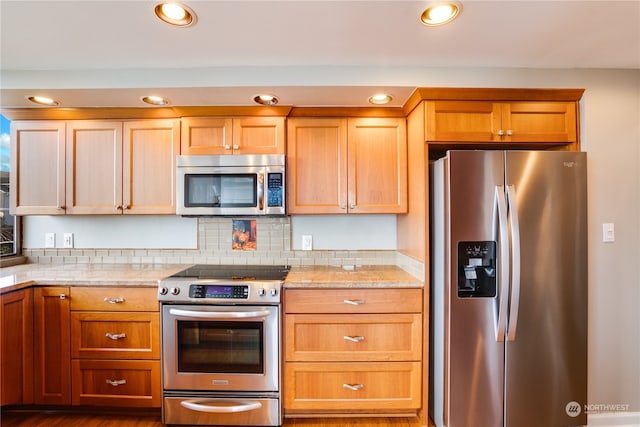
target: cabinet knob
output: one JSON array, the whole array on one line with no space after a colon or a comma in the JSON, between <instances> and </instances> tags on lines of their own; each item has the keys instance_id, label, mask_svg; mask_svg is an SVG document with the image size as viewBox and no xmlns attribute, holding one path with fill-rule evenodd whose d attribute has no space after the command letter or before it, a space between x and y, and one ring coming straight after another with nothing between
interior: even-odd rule
<instances>
[{"instance_id":1,"label":"cabinet knob","mask_svg":"<svg viewBox=\"0 0 640 427\"><path fill-rule=\"evenodd\" d=\"M227 150L231 149L231 146L227 144L225 144L224 147L225 150Z\"/></svg>"},{"instance_id":2,"label":"cabinet knob","mask_svg":"<svg viewBox=\"0 0 640 427\"><path fill-rule=\"evenodd\" d=\"M504 136L505 132L504 134L504 130L501 129L497 131L497 135L500 136Z\"/></svg>"},{"instance_id":3,"label":"cabinet knob","mask_svg":"<svg viewBox=\"0 0 640 427\"><path fill-rule=\"evenodd\" d=\"M354 209L356 208L356 204L355 203L351 203L349 206L350 209Z\"/></svg>"},{"instance_id":4,"label":"cabinet knob","mask_svg":"<svg viewBox=\"0 0 640 427\"><path fill-rule=\"evenodd\" d=\"M507 135L508 136L512 136L513 134L513 132L510 128L509 131L508 129L506 133Z\"/></svg>"},{"instance_id":5,"label":"cabinet knob","mask_svg":"<svg viewBox=\"0 0 640 427\"><path fill-rule=\"evenodd\" d=\"M234 150L238 150L239 149L239 145L238 144L234 144L233 147Z\"/></svg>"},{"instance_id":6,"label":"cabinet knob","mask_svg":"<svg viewBox=\"0 0 640 427\"><path fill-rule=\"evenodd\" d=\"M64 294L60 294L59 297L60 300L64 300L66 299L66 295Z\"/></svg>"},{"instance_id":7,"label":"cabinet knob","mask_svg":"<svg viewBox=\"0 0 640 427\"><path fill-rule=\"evenodd\" d=\"M125 210L129 209L129 205L125 205L127 204L123 205L122 209Z\"/></svg>"},{"instance_id":8,"label":"cabinet knob","mask_svg":"<svg viewBox=\"0 0 640 427\"><path fill-rule=\"evenodd\" d=\"M340 207L342 209L346 209L347 207L347 205L345 204L341 204Z\"/></svg>"},{"instance_id":9,"label":"cabinet knob","mask_svg":"<svg viewBox=\"0 0 640 427\"><path fill-rule=\"evenodd\" d=\"M115 207L115 211L118 211L122 209L122 206L120 205L116 205Z\"/></svg>"}]
</instances>

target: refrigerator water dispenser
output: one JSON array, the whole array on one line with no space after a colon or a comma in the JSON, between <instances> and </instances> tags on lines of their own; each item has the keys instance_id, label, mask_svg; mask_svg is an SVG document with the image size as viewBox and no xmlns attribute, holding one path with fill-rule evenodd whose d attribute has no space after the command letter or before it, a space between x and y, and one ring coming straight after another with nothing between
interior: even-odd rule
<instances>
[{"instance_id":1,"label":"refrigerator water dispenser","mask_svg":"<svg viewBox=\"0 0 640 427\"><path fill-rule=\"evenodd\" d=\"M466 241L458 243L458 297L462 298L477 297L496 297L496 241Z\"/></svg>"}]
</instances>

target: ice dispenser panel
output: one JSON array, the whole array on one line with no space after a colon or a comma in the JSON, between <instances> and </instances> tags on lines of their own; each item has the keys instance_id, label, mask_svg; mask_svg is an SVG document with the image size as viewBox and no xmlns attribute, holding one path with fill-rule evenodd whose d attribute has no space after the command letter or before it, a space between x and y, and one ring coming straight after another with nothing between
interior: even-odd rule
<instances>
[{"instance_id":1,"label":"ice dispenser panel","mask_svg":"<svg viewBox=\"0 0 640 427\"><path fill-rule=\"evenodd\" d=\"M467 241L458 243L458 297L464 298L471 297L496 297L496 241Z\"/></svg>"}]
</instances>

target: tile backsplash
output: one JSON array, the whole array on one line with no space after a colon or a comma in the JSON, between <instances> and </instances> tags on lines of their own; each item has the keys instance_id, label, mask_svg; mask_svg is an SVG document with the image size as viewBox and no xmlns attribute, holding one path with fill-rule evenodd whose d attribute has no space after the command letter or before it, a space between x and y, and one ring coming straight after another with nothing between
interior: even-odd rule
<instances>
[{"instance_id":1,"label":"tile backsplash","mask_svg":"<svg viewBox=\"0 0 640 427\"><path fill-rule=\"evenodd\" d=\"M117 264L192 264L197 263L220 264L286 264L294 266L317 265L337 266L348 265L397 265L418 277L422 277L424 269L422 263L400 254L393 250L314 250L310 251L292 250L291 239L291 222L289 217L256 218L257 238L256 251L232 250L232 223L230 218L198 218L198 249L129 249L109 248L91 249L33 248L25 249L23 253L31 263L54 264L86 263Z\"/></svg>"}]
</instances>

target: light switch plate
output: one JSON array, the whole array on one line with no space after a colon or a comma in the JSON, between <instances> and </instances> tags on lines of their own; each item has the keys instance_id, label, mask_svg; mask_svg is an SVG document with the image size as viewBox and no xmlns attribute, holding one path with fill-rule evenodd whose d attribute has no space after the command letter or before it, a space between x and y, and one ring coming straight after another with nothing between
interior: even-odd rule
<instances>
[{"instance_id":1,"label":"light switch plate","mask_svg":"<svg viewBox=\"0 0 640 427\"><path fill-rule=\"evenodd\" d=\"M74 246L74 244L73 233L64 233L63 238L63 247L66 248L73 248Z\"/></svg>"},{"instance_id":2,"label":"light switch plate","mask_svg":"<svg viewBox=\"0 0 640 427\"><path fill-rule=\"evenodd\" d=\"M615 242L615 231L614 224L612 223L603 223L603 242L608 243Z\"/></svg>"},{"instance_id":3,"label":"light switch plate","mask_svg":"<svg viewBox=\"0 0 640 427\"><path fill-rule=\"evenodd\" d=\"M55 248L55 233L45 233L45 248Z\"/></svg>"}]
</instances>

